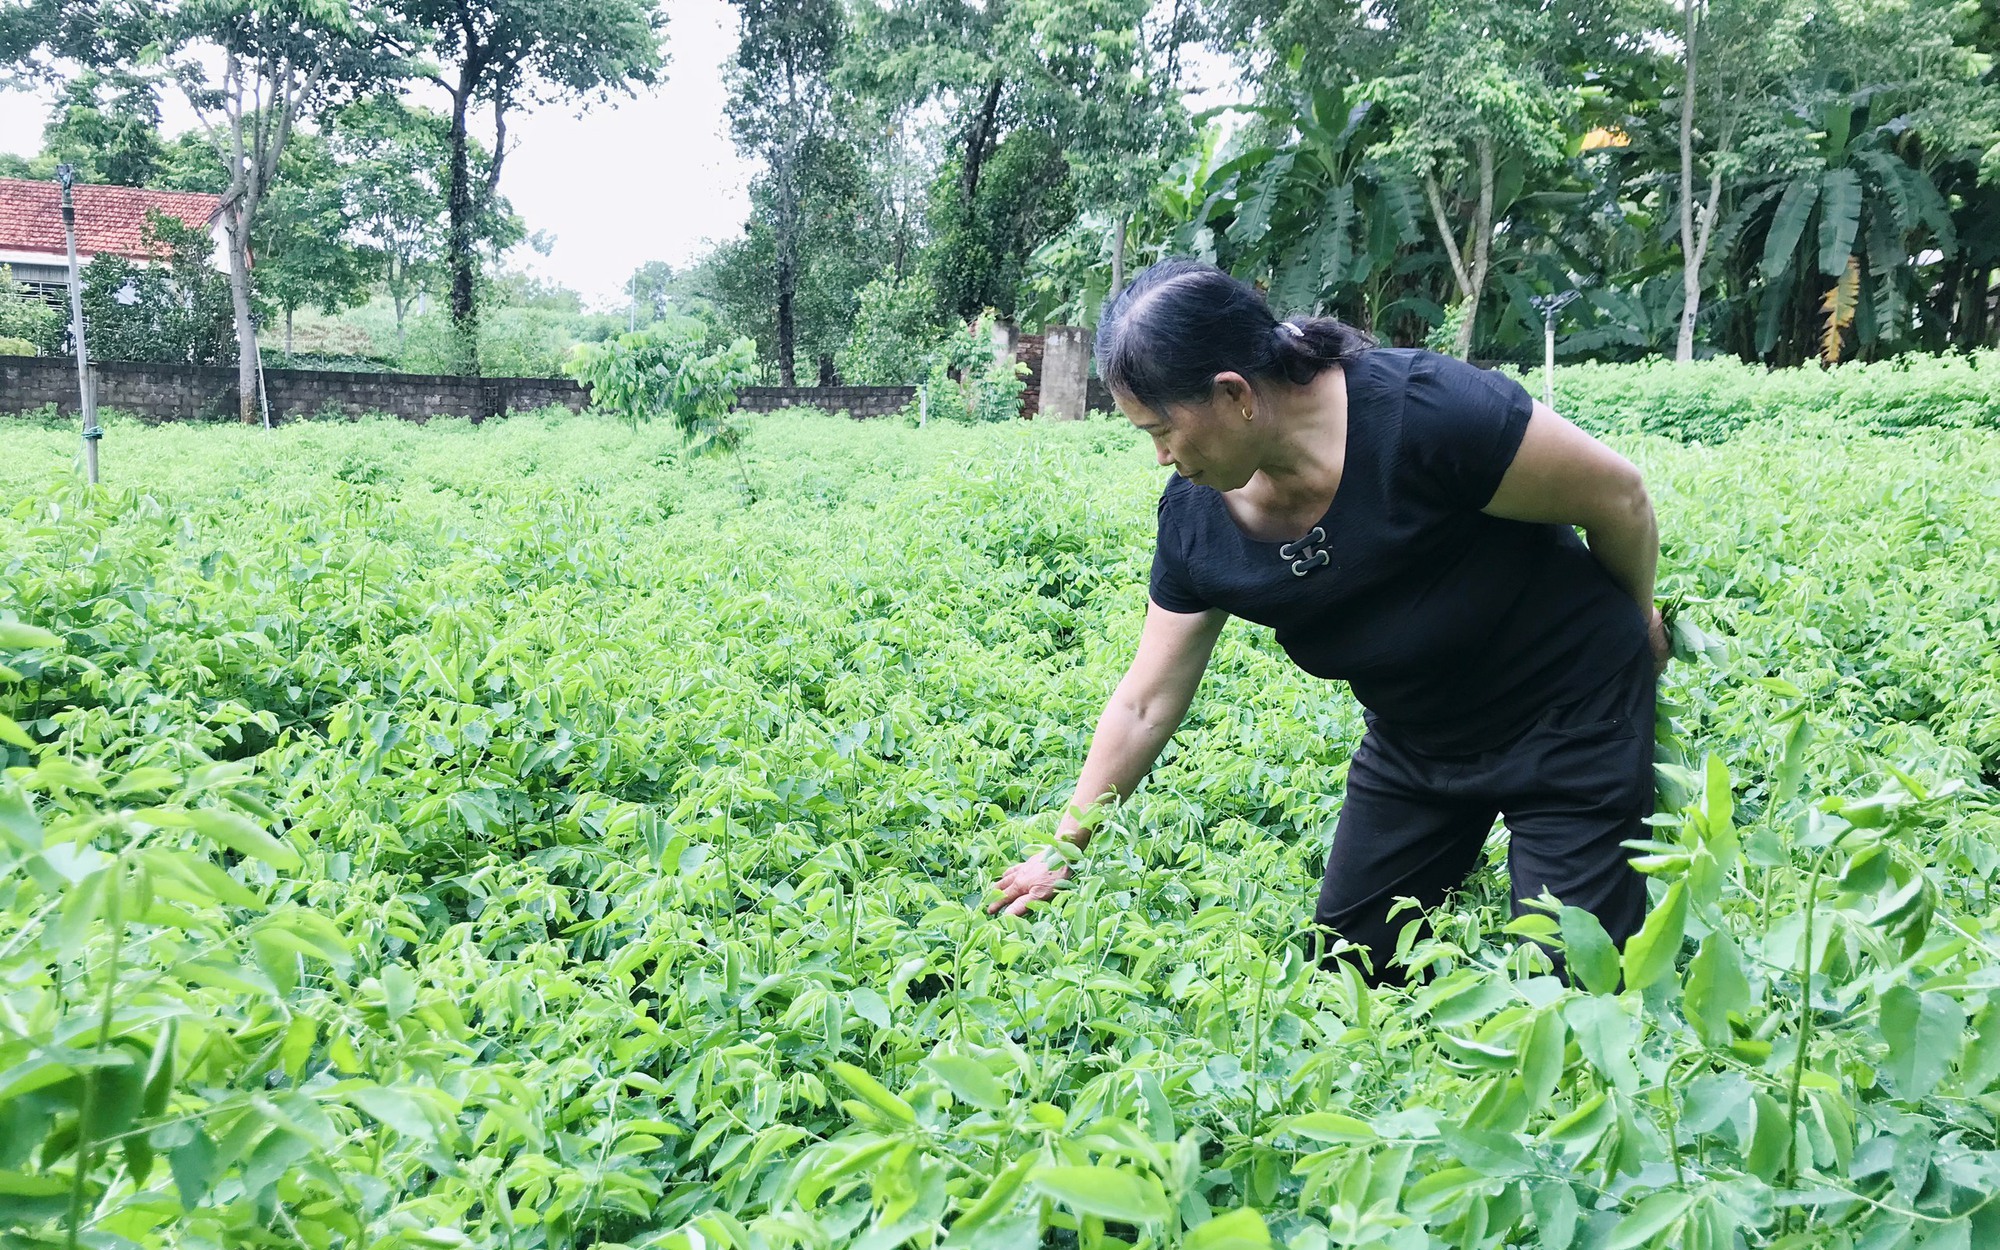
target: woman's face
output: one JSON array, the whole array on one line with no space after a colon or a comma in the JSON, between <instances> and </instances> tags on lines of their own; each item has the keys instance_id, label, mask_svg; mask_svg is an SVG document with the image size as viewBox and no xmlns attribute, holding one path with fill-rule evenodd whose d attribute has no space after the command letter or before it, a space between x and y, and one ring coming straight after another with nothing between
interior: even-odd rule
<instances>
[{"instance_id":1,"label":"woman's face","mask_svg":"<svg viewBox=\"0 0 2000 1250\"><path fill-rule=\"evenodd\" d=\"M1135 428L1151 437L1159 464L1172 467L1191 482L1225 492L1237 489L1249 481L1259 466L1259 445L1253 420L1255 401L1247 385L1235 374L1220 375L1209 401L1170 404L1162 415L1130 395L1114 390L1114 402Z\"/></svg>"}]
</instances>

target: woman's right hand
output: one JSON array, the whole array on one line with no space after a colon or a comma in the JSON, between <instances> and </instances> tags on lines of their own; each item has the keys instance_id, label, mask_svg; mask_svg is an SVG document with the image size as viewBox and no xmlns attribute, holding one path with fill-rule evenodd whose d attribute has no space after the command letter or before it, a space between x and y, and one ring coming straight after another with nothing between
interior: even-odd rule
<instances>
[{"instance_id":1,"label":"woman's right hand","mask_svg":"<svg viewBox=\"0 0 2000 1250\"><path fill-rule=\"evenodd\" d=\"M987 907L989 915L1005 910L1006 914L1020 916L1025 914L1030 903L1050 900L1054 895L1059 883L1071 875L1068 865L1059 865L1051 869L1040 852L1003 871L995 885L1002 896Z\"/></svg>"}]
</instances>

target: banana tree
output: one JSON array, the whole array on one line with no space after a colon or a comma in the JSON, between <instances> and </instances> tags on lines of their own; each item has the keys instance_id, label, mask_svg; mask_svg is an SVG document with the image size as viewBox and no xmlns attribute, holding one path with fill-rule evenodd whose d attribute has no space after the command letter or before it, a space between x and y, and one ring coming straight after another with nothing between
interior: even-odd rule
<instances>
[{"instance_id":1,"label":"banana tree","mask_svg":"<svg viewBox=\"0 0 2000 1250\"><path fill-rule=\"evenodd\" d=\"M1922 271L1956 253L1957 237L1950 211L1927 172L1912 160L1920 153L1910 118L1902 113L1875 121L1877 92L1865 89L1832 97L1813 114L1791 117L1790 124L1810 131L1818 159L1750 184L1736 211L1718 227L1717 252L1739 245L1735 261L1738 313L1735 336L1739 349L1753 332L1754 354L1775 364L1797 364L1815 353L1830 363L1847 351L1849 336L1862 353L1914 337L1917 307L1931 285Z\"/></svg>"}]
</instances>

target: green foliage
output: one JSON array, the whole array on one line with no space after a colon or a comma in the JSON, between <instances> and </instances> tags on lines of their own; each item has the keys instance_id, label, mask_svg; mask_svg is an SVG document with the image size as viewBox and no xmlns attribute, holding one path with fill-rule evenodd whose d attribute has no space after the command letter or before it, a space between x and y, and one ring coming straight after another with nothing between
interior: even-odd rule
<instances>
[{"instance_id":1,"label":"green foliage","mask_svg":"<svg viewBox=\"0 0 2000 1250\"><path fill-rule=\"evenodd\" d=\"M904 385L926 376L929 360L946 333L936 324L936 295L924 281L914 277L899 281L887 271L861 289L851 331L837 358L839 375L848 385Z\"/></svg>"},{"instance_id":2,"label":"green foliage","mask_svg":"<svg viewBox=\"0 0 2000 1250\"><path fill-rule=\"evenodd\" d=\"M1988 352L1969 357L1906 356L1882 362L1774 371L1724 358L1679 366L1663 360L1634 365L1560 365L1555 376L1556 409L1595 432L1649 432L1691 442L1713 443L1768 426L1834 426L1843 430L1887 432L1930 427L2000 429L2000 355ZM1541 371L1530 369L1519 376L1532 393L1541 393Z\"/></svg>"},{"instance_id":3,"label":"green foliage","mask_svg":"<svg viewBox=\"0 0 2000 1250\"><path fill-rule=\"evenodd\" d=\"M946 334L930 354L921 383L923 416L956 421L1013 421L1019 417L1027 365L1011 358L995 359L992 332L993 317L990 311L970 323Z\"/></svg>"},{"instance_id":4,"label":"green foliage","mask_svg":"<svg viewBox=\"0 0 2000 1250\"><path fill-rule=\"evenodd\" d=\"M41 354L37 344L25 338L0 336L0 355L15 356L35 356Z\"/></svg>"},{"instance_id":5,"label":"green foliage","mask_svg":"<svg viewBox=\"0 0 2000 1250\"><path fill-rule=\"evenodd\" d=\"M578 344L564 368L569 375L590 388L593 407L629 421L636 432L640 421L666 416L698 450L711 445L734 446L740 434L724 421L738 390L754 378L755 348L749 340L739 338L716 351L708 351L707 327L697 319L673 316L603 343Z\"/></svg>"},{"instance_id":6,"label":"green foliage","mask_svg":"<svg viewBox=\"0 0 2000 1250\"><path fill-rule=\"evenodd\" d=\"M498 422L112 430L131 487L75 487L73 425L0 434L0 493L18 501L0 538L0 953L9 1027L0 1038L0 1196L18 1239L62 1243L71 1213L134 1244L736 1248L914 1244L1232 1247L1833 1247L1992 1244L2000 856L1991 553L2000 549L2000 445L1992 431L1923 429L1881 438L1823 420L1710 447L1620 436L1660 506L1682 655L1663 683L1665 815L1641 852L1660 906L1622 956L1568 911L1513 927L1568 946L1583 987L1565 986L1510 937L1500 844L1407 960L1429 974L1418 989L1376 989L1304 966L1296 943L1361 717L1345 694L1296 672L1263 630L1225 631L1193 713L1150 781L1103 827L1070 889L1022 921L979 910L994 874L1046 838L1140 627L1159 470L1114 422L931 427L787 414L758 422L742 448L769 497L743 509L721 465L662 476L685 455L678 432L561 415Z\"/></svg>"},{"instance_id":7,"label":"green foliage","mask_svg":"<svg viewBox=\"0 0 2000 1250\"><path fill-rule=\"evenodd\" d=\"M138 187L157 185L166 151L161 137L157 82L147 75L116 67L105 71L86 68L65 83L44 135L44 154L52 161L74 165L79 181Z\"/></svg>"},{"instance_id":8,"label":"green foliage","mask_svg":"<svg viewBox=\"0 0 2000 1250\"><path fill-rule=\"evenodd\" d=\"M224 365L236 362L237 350L228 278L213 267L214 240L204 228L185 225L178 219L150 211L144 232L155 259L145 266L106 252L95 256L81 271L87 346L93 359Z\"/></svg>"},{"instance_id":9,"label":"green foliage","mask_svg":"<svg viewBox=\"0 0 2000 1250\"><path fill-rule=\"evenodd\" d=\"M11 267L0 264L0 338L27 342L28 349L11 354L35 355L57 351L66 338L64 312L54 304L13 279Z\"/></svg>"}]
</instances>

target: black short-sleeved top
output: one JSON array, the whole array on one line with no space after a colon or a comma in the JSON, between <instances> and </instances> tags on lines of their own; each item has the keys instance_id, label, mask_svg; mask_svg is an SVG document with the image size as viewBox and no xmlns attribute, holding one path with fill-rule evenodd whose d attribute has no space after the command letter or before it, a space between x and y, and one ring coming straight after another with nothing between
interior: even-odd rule
<instances>
[{"instance_id":1,"label":"black short-sleeved top","mask_svg":"<svg viewBox=\"0 0 2000 1250\"><path fill-rule=\"evenodd\" d=\"M1269 627L1297 666L1318 677L1345 680L1383 732L1432 753L1469 753L1501 744L1525 729L1546 709L1593 691L1646 647L1645 624L1637 607L1568 525L1514 522L1482 513L1519 448L1533 404L1518 382L1449 357L1413 349L1375 349L1346 364L1347 444L1341 483L1319 526L1324 540L1291 549L1244 536L1216 491L1172 475L1160 499L1150 598L1167 611L1190 613L1216 608Z\"/></svg>"}]
</instances>

